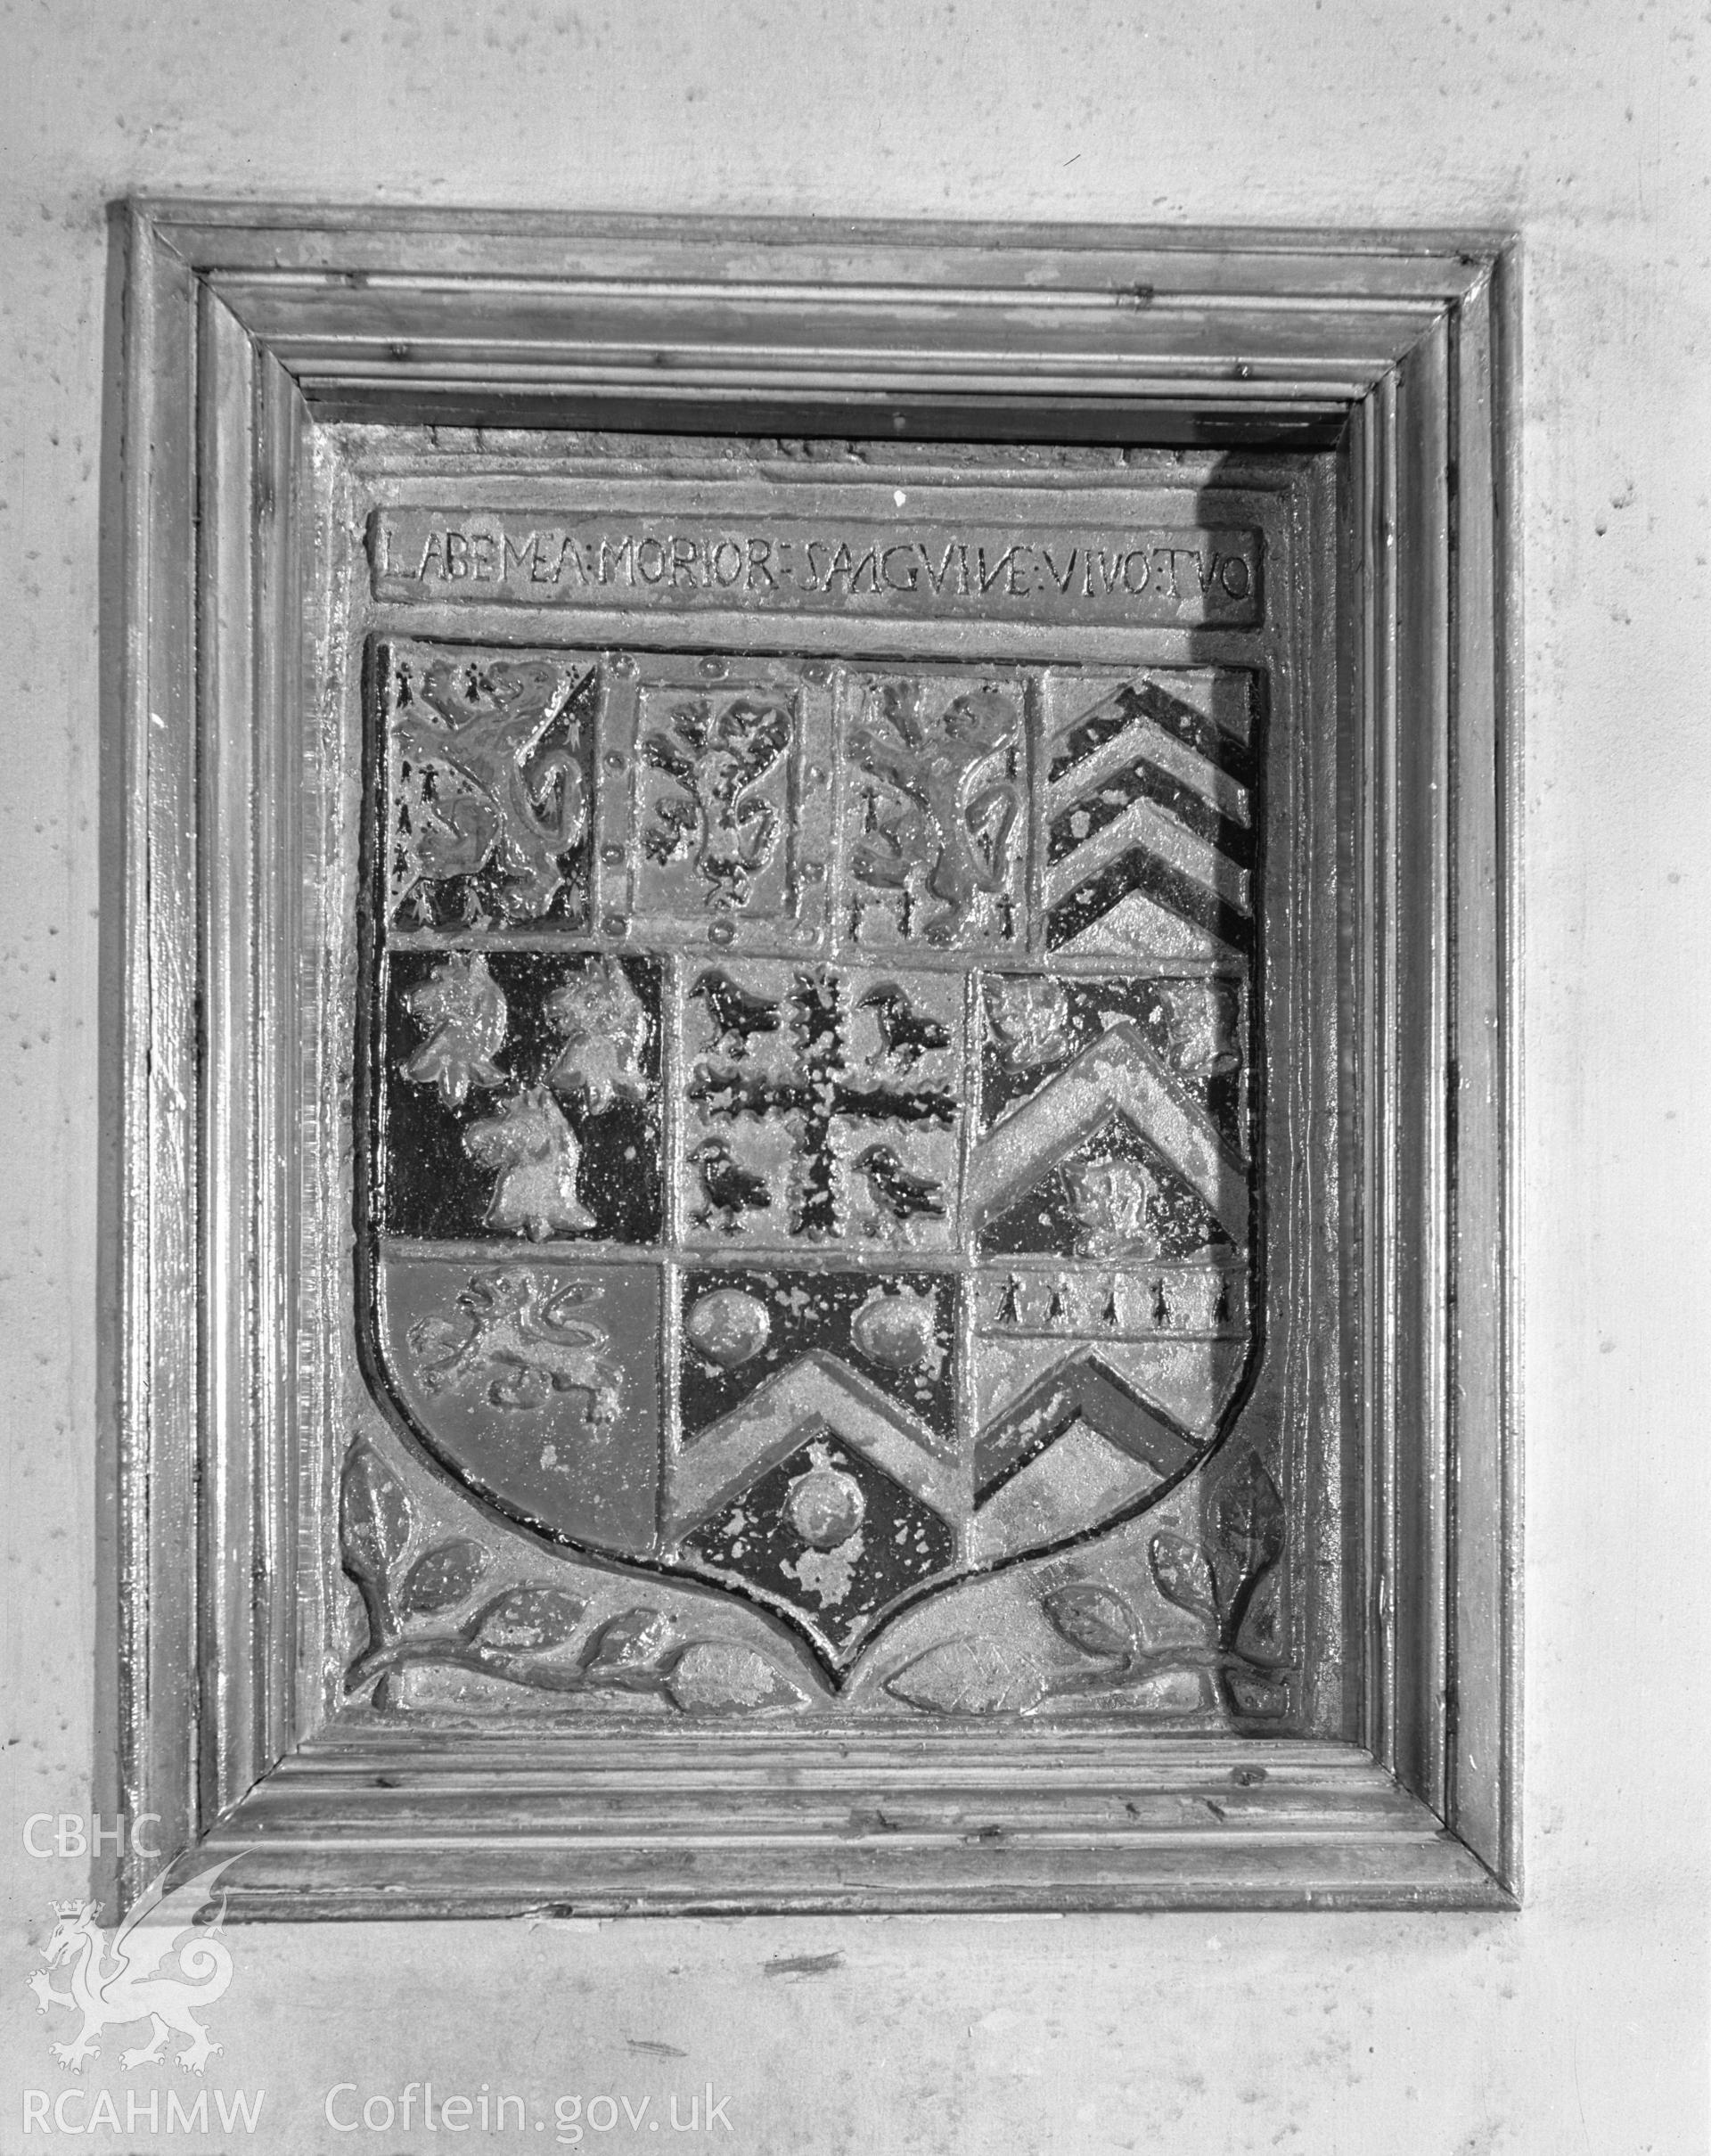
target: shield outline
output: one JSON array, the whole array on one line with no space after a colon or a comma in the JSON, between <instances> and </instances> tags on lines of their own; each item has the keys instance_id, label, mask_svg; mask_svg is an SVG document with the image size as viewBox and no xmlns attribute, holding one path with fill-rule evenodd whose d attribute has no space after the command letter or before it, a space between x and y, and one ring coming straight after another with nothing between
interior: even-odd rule
<instances>
[{"instance_id":1,"label":"shield outline","mask_svg":"<svg viewBox=\"0 0 1711 2156\"><path fill-rule=\"evenodd\" d=\"M668 1548L638 1553L568 1532L480 1485L471 1468L408 1403L390 1359L381 1318L387 1235L375 1212L387 1081L382 963L389 947L387 685L394 653L402 648L504 661L549 657L569 666L670 659L688 666L703 653L637 646L632 653L556 643L502 647L422 635L371 635L364 671L364 754L354 1132L357 1361L370 1397L416 1455L463 1497L546 1547L599 1569L728 1598L749 1608L814 1660L834 1695L847 1686L881 1635L909 1612L968 1582L1059 1557L1107 1537L1157 1506L1216 1455L1250 1398L1264 1364L1266 1304L1264 1162L1266 1111L1263 1029L1264 907L1256 900L1240 992L1247 1213L1245 1331L1241 1362L1207 1438L1175 1425L1190 1452L1175 1470L1093 1521L1008 1551L956 1562L898 1591L854 1635L847 1655L831 1649L802 1611L742 1575L692 1569ZM670 1251L663 1222L659 1247L591 1250L571 1241L543 1246L494 1240L493 1263L518 1254L573 1270L615 1266L655 1277L662 1307L687 1278L685 1255ZM591 896L580 929L540 933L537 947L575 962L605 955L664 958L673 947L608 932ZM828 673L1036 676L1047 662L911 660L892 664L865 657L806 660ZM951 969L960 978L1043 972L1052 958L1027 931L1012 948L962 950ZM607 700L589 757L590 853L609 846L613 788L596 766L609 740ZM839 1262L810 1250L749 1246L737 1252L692 1251L688 1266L723 1257L781 1271L826 1271ZM1085 978L1127 984L1176 979L1168 962L1109 951ZM905 948L872 954L823 947L819 961L873 977L911 970ZM1027 823L1033 849L1043 816L1042 748L1036 699L1028 738ZM1168 664L1105 662L1055 670L1091 678L1179 672ZM1251 881L1263 889L1265 820L1264 789L1256 783ZM1264 771L1265 698L1257 691L1250 704L1252 766ZM890 1270L922 1265L929 1254L911 1250L872 1267L876 1283ZM660 1520L666 1515L666 1388L660 1389ZM757 947L741 956L795 964L797 956ZM947 1254L946 1275L970 1278L983 1261L959 1272ZM805 654L779 651L776 663L804 665ZM446 951L477 947L468 939L433 947ZM1146 1408L1163 1423L1173 1420L1156 1400ZM959 1439L970 1448L981 1432L959 1428ZM840 721L833 755L843 755L846 728ZM661 1176L674 1173L662 1140Z\"/></svg>"}]
</instances>

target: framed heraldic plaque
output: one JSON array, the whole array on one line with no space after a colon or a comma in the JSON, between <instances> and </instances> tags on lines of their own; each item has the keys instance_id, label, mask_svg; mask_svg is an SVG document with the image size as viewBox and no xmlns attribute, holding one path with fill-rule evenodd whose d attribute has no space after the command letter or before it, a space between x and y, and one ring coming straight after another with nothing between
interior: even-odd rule
<instances>
[{"instance_id":1,"label":"framed heraldic plaque","mask_svg":"<svg viewBox=\"0 0 1711 2156\"><path fill-rule=\"evenodd\" d=\"M123 738L122 1171L116 1187L115 1806L158 1814L182 1868L218 1865L234 1914L252 1916L1282 1906L1509 1906L1516 1894L1515 1440L1510 1421L1507 330L1502 246L1488 238L682 224L151 204L125 218Z\"/></svg>"}]
</instances>

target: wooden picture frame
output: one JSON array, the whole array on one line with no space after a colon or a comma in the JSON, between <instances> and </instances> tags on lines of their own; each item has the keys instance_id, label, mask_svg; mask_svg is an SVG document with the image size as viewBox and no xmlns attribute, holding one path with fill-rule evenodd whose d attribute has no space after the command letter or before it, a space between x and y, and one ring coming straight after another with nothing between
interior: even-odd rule
<instances>
[{"instance_id":1,"label":"wooden picture frame","mask_svg":"<svg viewBox=\"0 0 1711 2156\"><path fill-rule=\"evenodd\" d=\"M1519 1470L1513 1381L1516 1043L1513 815L1517 747L1516 326L1510 244L1498 235L690 221L143 201L117 220L123 264L117 890L112 1398L118 1507L109 1560L112 1808L157 1816L156 1839L186 1870L223 1861L233 1914L258 1917L1309 1906L1510 1908L1519 1896ZM1337 615L1326 654L1347 763L1339 848L1351 908L1358 1176L1349 1209L1359 1456L1346 1466L1360 1545L1349 1625L1361 1693L1346 1741L1251 1741L974 1729L787 1745L758 1732L625 1741L413 1728L328 1715L327 1600L337 1574L336 1478L293 1346L303 1254L291 1106L316 1044L297 941L299 773L315 717L317 581L340 544L331 421L384 429L560 427L1332 452L1338 486ZM118 1884L127 1903L144 1884L134 1855Z\"/></svg>"}]
</instances>

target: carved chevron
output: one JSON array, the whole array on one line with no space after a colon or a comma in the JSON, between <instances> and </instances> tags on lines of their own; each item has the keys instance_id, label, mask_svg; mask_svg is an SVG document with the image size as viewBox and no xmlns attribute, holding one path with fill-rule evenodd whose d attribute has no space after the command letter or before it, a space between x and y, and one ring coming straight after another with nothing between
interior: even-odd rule
<instances>
[{"instance_id":1,"label":"carved chevron","mask_svg":"<svg viewBox=\"0 0 1711 2156\"><path fill-rule=\"evenodd\" d=\"M1041 1378L981 1435L975 1454L976 1504L983 1507L1017 1474L1076 1424L1082 1423L1165 1480L1184 1469L1201 1449L1197 1442L1162 1416L1096 1356L1085 1356L1059 1366Z\"/></svg>"},{"instance_id":2,"label":"carved chevron","mask_svg":"<svg viewBox=\"0 0 1711 2156\"><path fill-rule=\"evenodd\" d=\"M1251 757L1247 746L1211 718L1149 682L1125 686L1079 717L1052 748L1047 799L1048 865L1045 885L1050 949L1075 943L1124 909L1132 915L1138 906L1165 933L1194 945L1208 939L1245 953L1253 941Z\"/></svg>"},{"instance_id":3,"label":"carved chevron","mask_svg":"<svg viewBox=\"0 0 1711 2156\"><path fill-rule=\"evenodd\" d=\"M1225 908L1245 916L1252 910L1249 869L1230 857L1178 816L1173 816L1145 795L1132 800L1047 873L1044 892L1048 906L1056 907L1076 892L1107 877L1126 857L1138 852L1150 854L1182 879L1199 886Z\"/></svg>"},{"instance_id":4,"label":"carved chevron","mask_svg":"<svg viewBox=\"0 0 1711 2156\"><path fill-rule=\"evenodd\" d=\"M1123 1019L973 1146L964 1198L977 1225L1002 1212L1118 1113L1126 1116L1191 1186L1238 1248L1246 1244L1249 1190L1246 1170L1197 1102L1183 1092L1150 1047L1137 1022Z\"/></svg>"},{"instance_id":5,"label":"carved chevron","mask_svg":"<svg viewBox=\"0 0 1711 2156\"><path fill-rule=\"evenodd\" d=\"M1063 820L1083 807L1094 826L1109 822L1112 807L1125 797L1124 775L1142 759L1199 795L1207 814L1247 826L1251 824L1250 788L1222 765L1235 760L1241 774L1248 770L1246 756L1229 737L1190 708L1161 694L1126 688L1078 719L1054 748L1045 801L1052 860L1071 851L1080 834ZM1174 720L1175 731L1156 722L1159 712ZM1116 781L1119 790L1110 801L1103 791Z\"/></svg>"},{"instance_id":6,"label":"carved chevron","mask_svg":"<svg viewBox=\"0 0 1711 2156\"><path fill-rule=\"evenodd\" d=\"M865 1456L946 1520L959 1518L967 1504L966 1473L943 1457L932 1435L861 1374L829 1353L810 1352L763 1384L686 1447L675 1467L671 1494L669 1531L679 1537L715 1513L728 1499L805 1442L827 1431Z\"/></svg>"}]
</instances>

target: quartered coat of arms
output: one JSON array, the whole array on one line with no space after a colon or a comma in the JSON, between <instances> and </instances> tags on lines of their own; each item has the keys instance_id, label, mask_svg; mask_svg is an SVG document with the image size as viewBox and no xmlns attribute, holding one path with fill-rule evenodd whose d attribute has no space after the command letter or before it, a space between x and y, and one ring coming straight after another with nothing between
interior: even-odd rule
<instances>
[{"instance_id":1,"label":"quartered coat of arms","mask_svg":"<svg viewBox=\"0 0 1711 2156\"><path fill-rule=\"evenodd\" d=\"M372 647L358 1290L367 1378L391 1420L480 1511L594 1568L642 1608L609 1622L561 1685L648 1668L648 1582L692 1590L775 1644L776 1677L745 1696L839 1699L912 1622L921 1643L888 1676L891 1701L949 1710L1029 1704L1146 1662L1135 1603L1098 1570L1107 1537L1160 1507L1218 1448L1242 1402L1259 1324L1256 1006L1261 714L1252 673L1238 668L929 662L393 639ZM1282 1530L1274 1478L1253 1457L1220 1484L1224 1536L1159 1531L1137 1542L1164 1607L1204 1646L1176 1662L1264 1682L1264 1659L1233 1607L1277 1556ZM1074 1682L980 1624L970 1594L1025 1566ZM472 1656L553 1634L551 1591L514 1589L464 1627ZM358 1550L385 1543L387 1496L357 1491ZM933 1632L921 1613L960 1594L976 1617ZM463 1547L451 1541L434 1560L455 1587Z\"/></svg>"}]
</instances>

